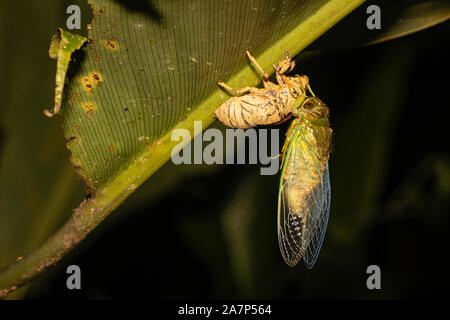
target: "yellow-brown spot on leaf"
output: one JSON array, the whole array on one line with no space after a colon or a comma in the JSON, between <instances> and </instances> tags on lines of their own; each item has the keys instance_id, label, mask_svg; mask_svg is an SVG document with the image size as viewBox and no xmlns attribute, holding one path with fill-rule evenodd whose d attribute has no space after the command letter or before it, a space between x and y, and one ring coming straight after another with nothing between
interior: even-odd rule
<instances>
[{"instance_id":1,"label":"yellow-brown spot on leaf","mask_svg":"<svg viewBox=\"0 0 450 320\"><path fill-rule=\"evenodd\" d=\"M93 92L93 85L90 78L91 77L85 76L84 75L81 79L81 83L84 89L87 93L91 95Z\"/></svg>"},{"instance_id":2,"label":"yellow-brown spot on leaf","mask_svg":"<svg viewBox=\"0 0 450 320\"><path fill-rule=\"evenodd\" d=\"M119 45L117 41L114 39L110 39L108 40L103 40L103 44L106 48L114 51L119 49Z\"/></svg>"},{"instance_id":3,"label":"yellow-brown spot on leaf","mask_svg":"<svg viewBox=\"0 0 450 320\"><path fill-rule=\"evenodd\" d=\"M103 77L100 73L96 72L91 72L90 74L91 84L92 82L95 86L96 87L100 86L103 82Z\"/></svg>"},{"instance_id":4,"label":"yellow-brown spot on leaf","mask_svg":"<svg viewBox=\"0 0 450 320\"><path fill-rule=\"evenodd\" d=\"M160 141L157 141L153 143L149 142L149 141L144 144L147 148L148 146L150 150L152 150L157 149L155 148L162 144L162 141L158 140Z\"/></svg>"},{"instance_id":5,"label":"yellow-brown spot on leaf","mask_svg":"<svg viewBox=\"0 0 450 320\"><path fill-rule=\"evenodd\" d=\"M77 139L77 137L75 136L71 136L69 137L68 137L64 140L66 140L66 144L70 143Z\"/></svg>"},{"instance_id":6,"label":"yellow-brown spot on leaf","mask_svg":"<svg viewBox=\"0 0 450 320\"><path fill-rule=\"evenodd\" d=\"M97 109L96 105L92 102L84 102L82 106L83 108L86 112L93 111Z\"/></svg>"},{"instance_id":7,"label":"yellow-brown spot on leaf","mask_svg":"<svg viewBox=\"0 0 450 320\"><path fill-rule=\"evenodd\" d=\"M109 147L109 150L111 153L114 152L115 148L114 145L111 144Z\"/></svg>"},{"instance_id":8,"label":"yellow-brown spot on leaf","mask_svg":"<svg viewBox=\"0 0 450 320\"><path fill-rule=\"evenodd\" d=\"M90 102L84 102L82 106L85 111L86 111L86 115L88 119L92 119L92 115L95 109L96 109L96 105L94 103Z\"/></svg>"}]
</instances>

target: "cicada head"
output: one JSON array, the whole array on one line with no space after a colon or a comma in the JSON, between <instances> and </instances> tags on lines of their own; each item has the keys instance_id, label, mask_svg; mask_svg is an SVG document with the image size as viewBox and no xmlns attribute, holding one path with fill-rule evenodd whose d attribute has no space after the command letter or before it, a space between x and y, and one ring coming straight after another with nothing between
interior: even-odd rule
<instances>
[{"instance_id":1,"label":"cicada head","mask_svg":"<svg viewBox=\"0 0 450 320\"><path fill-rule=\"evenodd\" d=\"M328 125L328 121L329 109L319 98L315 97L309 97L300 102L301 104L296 103L292 111L293 115L301 119L306 120L313 123L319 124L323 122L323 124Z\"/></svg>"}]
</instances>

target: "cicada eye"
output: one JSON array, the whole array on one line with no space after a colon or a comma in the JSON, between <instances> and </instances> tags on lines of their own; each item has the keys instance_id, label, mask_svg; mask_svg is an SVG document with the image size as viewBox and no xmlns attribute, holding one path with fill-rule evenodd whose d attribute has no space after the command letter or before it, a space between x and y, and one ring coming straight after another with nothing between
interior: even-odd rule
<instances>
[{"instance_id":1,"label":"cicada eye","mask_svg":"<svg viewBox=\"0 0 450 320\"><path fill-rule=\"evenodd\" d=\"M303 108L309 110L313 108L314 106L314 104L308 101L307 101L303 104Z\"/></svg>"}]
</instances>

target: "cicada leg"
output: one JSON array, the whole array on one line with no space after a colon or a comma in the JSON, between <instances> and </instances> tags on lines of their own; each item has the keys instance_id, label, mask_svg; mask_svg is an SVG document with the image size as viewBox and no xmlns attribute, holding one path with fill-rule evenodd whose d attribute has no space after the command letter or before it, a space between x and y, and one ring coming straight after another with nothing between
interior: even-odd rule
<instances>
[{"instance_id":1,"label":"cicada leg","mask_svg":"<svg viewBox=\"0 0 450 320\"><path fill-rule=\"evenodd\" d=\"M276 74L275 76L278 84L282 86L285 86L286 84L281 74L282 73L279 73L277 68L273 63L273 67L275 70Z\"/></svg>"},{"instance_id":2,"label":"cicada leg","mask_svg":"<svg viewBox=\"0 0 450 320\"><path fill-rule=\"evenodd\" d=\"M309 84L307 86L308 91L310 92L313 97L315 97L315 95L311 88Z\"/></svg>"},{"instance_id":3,"label":"cicada leg","mask_svg":"<svg viewBox=\"0 0 450 320\"><path fill-rule=\"evenodd\" d=\"M276 159L281 157L283 155L279 153L279 154L272 156L270 158L275 160Z\"/></svg>"},{"instance_id":4,"label":"cicada leg","mask_svg":"<svg viewBox=\"0 0 450 320\"><path fill-rule=\"evenodd\" d=\"M282 75L289 72L293 70L295 66L295 61L292 61L290 54L286 51L285 55L286 59L285 60L281 60L278 64L278 66L273 65L274 68L277 74L278 75Z\"/></svg>"},{"instance_id":5,"label":"cicada leg","mask_svg":"<svg viewBox=\"0 0 450 320\"><path fill-rule=\"evenodd\" d=\"M246 53L248 57L253 64L256 68L261 74L264 82L267 82L269 77L267 73L263 70L254 57L246 50Z\"/></svg>"},{"instance_id":6,"label":"cicada leg","mask_svg":"<svg viewBox=\"0 0 450 320\"><path fill-rule=\"evenodd\" d=\"M249 92L254 88L250 87L245 87L240 89L236 89L232 88L223 82L219 82L218 84L223 88L231 93L231 94L236 95L242 95Z\"/></svg>"},{"instance_id":7,"label":"cicada leg","mask_svg":"<svg viewBox=\"0 0 450 320\"><path fill-rule=\"evenodd\" d=\"M273 64L273 67L276 73L276 77L278 84L282 86L286 84L284 79L283 76L284 74L289 72L292 71L295 66L295 62L291 60L290 54L286 51L286 60L282 60L278 63L278 67Z\"/></svg>"}]
</instances>

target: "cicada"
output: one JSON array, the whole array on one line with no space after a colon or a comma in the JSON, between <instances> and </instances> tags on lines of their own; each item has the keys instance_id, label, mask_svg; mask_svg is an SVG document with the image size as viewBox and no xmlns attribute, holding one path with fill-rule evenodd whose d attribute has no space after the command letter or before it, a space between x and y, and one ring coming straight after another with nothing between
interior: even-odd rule
<instances>
[{"instance_id":1,"label":"cicada","mask_svg":"<svg viewBox=\"0 0 450 320\"><path fill-rule=\"evenodd\" d=\"M219 82L219 85L236 96L231 98L226 101L215 111L215 115L221 122L230 127L243 129L253 127L259 125L269 125L278 124L288 120L291 116L291 112L294 105L298 100L304 98L306 89L311 90L308 77L304 75L300 76L289 77L284 75L295 67L295 63L286 51L286 59L279 62L278 66L274 66L276 73L276 79L278 84L273 83L268 80L268 74L260 67L255 58L246 51L248 57L262 76L264 88L247 87L237 90L230 87L223 82Z\"/></svg>"},{"instance_id":2,"label":"cicada","mask_svg":"<svg viewBox=\"0 0 450 320\"><path fill-rule=\"evenodd\" d=\"M312 268L318 256L326 230L330 207L331 193L329 177L328 160L330 152L332 130L329 125L329 109L322 101L315 97L307 97L299 108L295 108L291 111L295 117L288 130L287 137L282 150L282 169L279 188L277 225L279 246L285 262L290 266L294 266L303 258L304 262L308 268Z\"/></svg>"},{"instance_id":3,"label":"cicada","mask_svg":"<svg viewBox=\"0 0 450 320\"><path fill-rule=\"evenodd\" d=\"M278 85L268 81L268 77L252 56L247 52L248 57L263 76L264 89L248 87L236 91L219 81L220 86L235 94L249 93L241 97L232 97L219 107L215 114L218 119L227 126L237 128L248 128L259 125L277 124L285 121L294 116L293 120L288 130L282 152L281 175L279 189L277 226L279 247L283 258L289 266L295 266L302 258L308 268L312 268L318 256L325 234L329 215L331 195L328 164L331 142L332 130L329 124L329 109L322 101L315 96L309 84L308 76L302 76L288 77L283 74L292 70L295 64L286 52L286 59L279 62L278 66L274 66Z\"/></svg>"}]
</instances>

